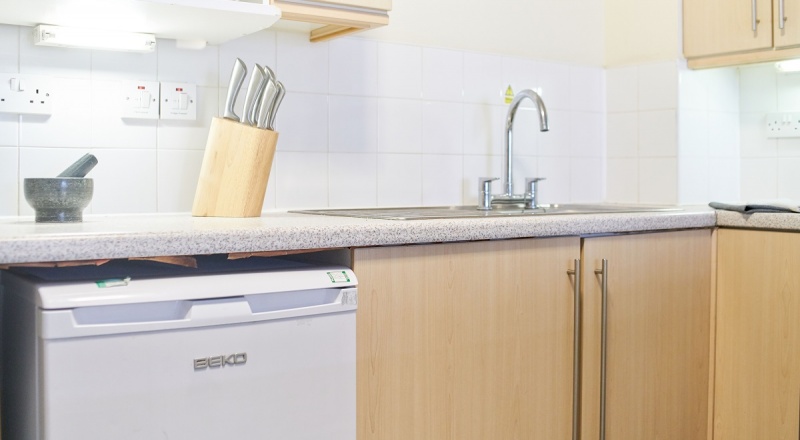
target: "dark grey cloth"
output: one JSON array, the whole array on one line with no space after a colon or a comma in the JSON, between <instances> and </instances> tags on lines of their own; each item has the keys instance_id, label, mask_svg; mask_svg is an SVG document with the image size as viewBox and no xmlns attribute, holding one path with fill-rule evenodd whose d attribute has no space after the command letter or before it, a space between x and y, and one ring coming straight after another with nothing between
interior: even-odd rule
<instances>
[{"instance_id":1,"label":"dark grey cloth","mask_svg":"<svg viewBox=\"0 0 800 440\"><path fill-rule=\"evenodd\" d=\"M710 202L709 206L715 209L734 211L745 213L756 213L760 212L765 213L800 213L800 206L778 203L759 203L737 204L729 204L718 202Z\"/></svg>"}]
</instances>

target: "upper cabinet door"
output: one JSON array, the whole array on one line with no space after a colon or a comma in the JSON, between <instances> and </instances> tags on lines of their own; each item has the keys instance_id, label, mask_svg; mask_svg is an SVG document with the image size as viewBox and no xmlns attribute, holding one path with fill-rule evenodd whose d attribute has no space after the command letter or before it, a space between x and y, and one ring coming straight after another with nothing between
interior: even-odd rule
<instances>
[{"instance_id":1,"label":"upper cabinet door","mask_svg":"<svg viewBox=\"0 0 800 440\"><path fill-rule=\"evenodd\" d=\"M800 3L796 0L774 0L775 4L773 10L774 16L773 20L774 44L776 48L785 48L800 45ZM783 11L783 20L780 15Z\"/></svg>"},{"instance_id":2,"label":"upper cabinet door","mask_svg":"<svg viewBox=\"0 0 800 440\"><path fill-rule=\"evenodd\" d=\"M773 44L772 7L770 0L683 0L684 39L684 54L688 58L743 52L771 48ZM787 4L797 2L794 0L785 0Z\"/></svg>"}]
</instances>

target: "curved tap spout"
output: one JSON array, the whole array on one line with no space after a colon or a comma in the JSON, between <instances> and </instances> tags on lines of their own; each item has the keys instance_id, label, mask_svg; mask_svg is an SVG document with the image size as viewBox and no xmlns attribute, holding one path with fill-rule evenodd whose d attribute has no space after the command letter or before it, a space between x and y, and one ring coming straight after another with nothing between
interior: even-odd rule
<instances>
[{"instance_id":1,"label":"curved tap spout","mask_svg":"<svg viewBox=\"0 0 800 440\"><path fill-rule=\"evenodd\" d=\"M519 92L514 98L508 110L506 121L504 138L505 142L504 157L504 169L503 186L506 196L514 196L512 171L513 167L513 125L517 110L521 102L526 98L531 100L537 109L539 118L540 131L544 132L549 130L548 123L548 114L544 103L539 94L530 89L526 89Z\"/></svg>"}]
</instances>

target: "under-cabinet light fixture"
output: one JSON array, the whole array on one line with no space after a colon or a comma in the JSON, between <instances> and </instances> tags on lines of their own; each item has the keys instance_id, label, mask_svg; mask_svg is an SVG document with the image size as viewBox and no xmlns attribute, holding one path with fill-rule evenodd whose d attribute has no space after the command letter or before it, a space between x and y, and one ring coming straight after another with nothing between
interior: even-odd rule
<instances>
[{"instance_id":1,"label":"under-cabinet light fixture","mask_svg":"<svg viewBox=\"0 0 800 440\"><path fill-rule=\"evenodd\" d=\"M152 34L123 32L80 28L46 25L39 25L34 28L34 44L44 46L50 46L80 48L134 52L153 52L156 46L156 37Z\"/></svg>"},{"instance_id":2,"label":"under-cabinet light fixture","mask_svg":"<svg viewBox=\"0 0 800 440\"><path fill-rule=\"evenodd\" d=\"M785 73L796 72L800 72L800 59L795 59L791 60L783 61L776 63L776 69L781 72L787 72Z\"/></svg>"}]
</instances>

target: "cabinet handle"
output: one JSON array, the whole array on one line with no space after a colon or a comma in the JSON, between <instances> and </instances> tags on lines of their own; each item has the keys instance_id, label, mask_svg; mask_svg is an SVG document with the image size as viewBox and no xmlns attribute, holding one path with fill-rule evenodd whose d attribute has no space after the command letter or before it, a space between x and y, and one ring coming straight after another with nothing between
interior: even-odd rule
<instances>
[{"instance_id":1,"label":"cabinet handle","mask_svg":"<svg viewBox=\"0 0 800 440\"><path fill-rule=\"evenodd\" d=\"M785 0L779 0L779 28L784 31L786 18L785 15Z\"/></svg>"},{"instance_id":2,"label":"cabinet handle","mask_svg":"<svg viewBox=\"0 0 800 440\"><path fill-rule=\"evenodd\" d=\"M757 32L758 19L757 18L757 0L751 0L751 4L752 10L751 9L752 23L752 30L754 33Z\"/></svg>"},{"instance_id":3,"label":"cabinet handle","mask_svg":"<svg viewBox=\"0 0 800 440\"><path fill-rule=\"evenodd\" d=\"M581 288L581 267L579 259L574 259L574 269L566 271L570 275L574 275L574 333L573 348L574 352L573 357L573 389L572 440L578 440L579 436L579 418L581 387L580 373L581 365L581 342L582 338L581 333L581 300L580 296Z\"/></svg>"},{"instance_id":4,"label":"cabinet handle","mask_svg":"<svg viewBox=\"0 0 800 440\"><path fill-rule=\"evenodd\" d=\"M605 440L606 422L606 376L607 354L607 330L608 300L608 259L602 259L602 269L595 270L595 274L602 276L601 287L601 350L600 383L600 440Z\"/></svg>"}]
</instances>

